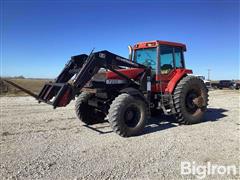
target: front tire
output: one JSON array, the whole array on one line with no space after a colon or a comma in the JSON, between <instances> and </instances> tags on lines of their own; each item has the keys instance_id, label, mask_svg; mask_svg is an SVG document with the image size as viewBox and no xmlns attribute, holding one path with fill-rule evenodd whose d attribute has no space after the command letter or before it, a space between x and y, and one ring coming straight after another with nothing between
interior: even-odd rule
<instances>
[{"instance_id":1,"label":"front tire","mask_svg":"<svg viewBox=\"0 0 240 180\"><path fill-rule=\"evenodd\" d=\"M208 90L206 86L202 80L196 77L192 76L186 76L178 83L174 91L174 104L176 111L176 117L177 121L181 124L193 124L201 122L207 108L208 102Z\"/></svg>"},{"instance_id":2,"label":"front tire","mask_svg":"<svg viewBox=\"0 0 240 180\"><path fill-rule=\"evenodd\" d=\"M123 93L116 97L113 101L110 107L109 112L109 122L114 132L123 137L127 137L135 135L141 133L145 126L147 117L147 110L146 103L142 100L136 97L130 95L126 93Z\"/></svg>"},{"instance_id":3,"label":"front tire","mask_svg":"<svg viewBox=\"0 0 240 180\"><path fill-rule=\"evenodd\" d=\"M78 97L78 98L75 105L75 111L78 118L80 120L85 123L85 124L90 125L103 122L105 117L105 115L92 106L88 105L88 101L93 95L93 94L85 92L82 92Z\"/></svg>"}]
</instances>

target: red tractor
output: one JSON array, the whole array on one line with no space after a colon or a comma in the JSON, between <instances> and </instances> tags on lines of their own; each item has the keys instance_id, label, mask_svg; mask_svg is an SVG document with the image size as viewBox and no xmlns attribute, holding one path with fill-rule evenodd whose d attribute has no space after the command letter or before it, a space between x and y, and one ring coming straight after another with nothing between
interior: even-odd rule
<instances>
[{"instance_id":1,"label":"red tractor","mask_svg":"<svg viewBox=\"0 0 240 180\"><path fill-rule=\"evenodd\" d=\"M162 112L167 115L174 115L179 123L184 124L193 124L201 121L208 105L208 91L203 81L195 76L191 76L193 70L185 69L184 53L187 47L184 44L157 40L155 41L137 43L134 47L129 46L130 53L128 59L106 51L93 52L89 55L83 54L71 57L71 59L54 82L50 82L45 85L38 95L34 95L23 88L21 89L37 98L39 102L44 102L53 105L54 108L65 106L73 99L77 96L76 104L75 108L77 116L80 120L88 125L104 121L107 118L114 132L124 137L132 136L141 133L145 126L147 119L152 115Z\"/></svg>"}]
</instances>

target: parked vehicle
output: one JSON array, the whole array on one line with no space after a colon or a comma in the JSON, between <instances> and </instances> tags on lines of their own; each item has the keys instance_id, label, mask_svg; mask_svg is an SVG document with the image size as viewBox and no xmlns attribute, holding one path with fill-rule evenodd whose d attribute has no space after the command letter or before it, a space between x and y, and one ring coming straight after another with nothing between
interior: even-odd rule
<instances>
[{"instance_id":1,"label":"parked vehicle","mask_svg":"<svg viewBox=\"0 0 240 180\"><path fill-rule=\"evenodd\" d=\"M239 87L234 81L230 80L220 80L218 86L219 89L227 88L232 89L239 89Z\"/></svg>"},{"instance_id":2,"label":"parked vehicle","mask_svg":"<svg viewBox=\"0 0 240 180\"><path fill-rule=\"evenodd\" d=\"M240 83L238 82L234 82L236 83L235 88L235 89L239 90L240 88Z\"/></svg>"},{"instance_id":3,"label":"parked vehicle","mask_svg":"<svg viewBox=\"0 0 240 180\"><path fill-rule=\"evenodd\" d=\"M211 88L214 89L218 89L219 87L219 83L217 82L211 82Z\"/></svg>"},{"instance_id":4,"label":"parked vehicle","mask_svg":"<svg viewBox=\"0 0 240 180\"><path fill-rule=\"evenodd\" d=\"M204 76L200 75L192 75L196 77L197 77L202 80L203 80L203 81L208 89L209 89L213 88L211 87L211 83L208 79L207 81Z\"/></svg>"}]
</instances>

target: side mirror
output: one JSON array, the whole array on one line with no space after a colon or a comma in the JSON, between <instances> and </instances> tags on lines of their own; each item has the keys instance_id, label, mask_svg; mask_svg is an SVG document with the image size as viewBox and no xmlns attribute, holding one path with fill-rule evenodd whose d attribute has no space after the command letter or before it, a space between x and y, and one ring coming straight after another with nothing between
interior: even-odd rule
<instances>
[{"instance_id":1,"label":"side mirror","mask_svg":"<svg viewBox=\"0 0 240 180\"><path fill-rule=\"evenodd\" d=\"M132 62L132 56L133 50L132 46L129 45L128 47L129 51L129 58Z\"/></svg>"}]
</instances>

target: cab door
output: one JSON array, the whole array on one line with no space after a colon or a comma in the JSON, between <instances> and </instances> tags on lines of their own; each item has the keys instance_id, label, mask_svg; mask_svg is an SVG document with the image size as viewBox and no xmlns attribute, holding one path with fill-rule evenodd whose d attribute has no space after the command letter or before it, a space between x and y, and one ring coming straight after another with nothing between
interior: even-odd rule
<instances>
[{"instance_id":1,"label":"cab door","mask_svg":"<svg viewBox=\"0 0 240 180\"><path fill-rule=\"evenodd\" d=\"M160 45L159 60L159 73L156 77L156 82L158 82L156 85L156 90L159 92L165 92L165 90L167 87L169 82L175 75L177 71L175 70L184 68L184 61L183 57L182 48L178 47L171 46L167 45Z\"/></svg>"}]
</instances>

